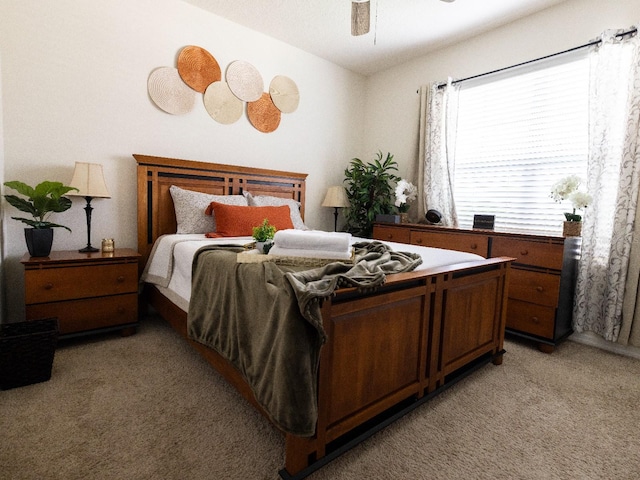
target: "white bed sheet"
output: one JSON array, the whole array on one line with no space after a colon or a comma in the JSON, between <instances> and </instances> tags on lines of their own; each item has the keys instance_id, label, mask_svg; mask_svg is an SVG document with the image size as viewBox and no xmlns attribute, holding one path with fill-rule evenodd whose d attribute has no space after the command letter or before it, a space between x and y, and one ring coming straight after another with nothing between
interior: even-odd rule
<instances>
[{"instance_id":1,"label":"white bed sheet","mask_svg":"<svg viewBox=\"0 0 640 480\"><path fill-rule=\"evenodd\" d=\"M254 240L250 237L232 237L209 239L199 236L180 234L164 235L157 240L142 277L141 281L151 283L157 286L161 292L183 310L187 312L191 291L191 271L193 258L198 249L206 245L246 245ZM384 241L392 250L419 254L424 262L416 268L416 271L459 263L484 259L480 255L464 252L392 242ZM351 244L368 240L353 236ZM160 272L168 272L168 277L163 280Z\"/></svg>"}]
</instances>

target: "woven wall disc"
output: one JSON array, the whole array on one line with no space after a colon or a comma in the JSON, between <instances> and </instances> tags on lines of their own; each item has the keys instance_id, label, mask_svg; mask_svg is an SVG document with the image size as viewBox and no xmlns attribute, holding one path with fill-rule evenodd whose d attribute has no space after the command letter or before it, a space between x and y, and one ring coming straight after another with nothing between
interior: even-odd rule
<instances>
[{"instance_id":1,"label":"woven wall disc","mask_svg":"<svg viewBox=\"0 0 640 480\"><path fill-rule=\"evenodd\" d=\"M256 101L260 99L264 90L264 83L262 77L255 67L247 62L243 61L234 61L228 67L226 73L226 80L233 94L243 101L250 102Z\"/></svg>"},{"instance_id":2,"label":"woven wall disc","mask_svg":"<svg viewBox=\"0 0 640 480\"><path fill-rule=\"evenodd\" d=\"M182 49L178 57L177 66L180 75L183 81L193 89L198 92L203 93L210 84L221 79L221 70L219 65L215 58L206 50L197 46L187 46Z\"/></svg>"},{"instance_id":3,"label":"woven wall disc","mask_svg":"<svg viewBox=\"0 0 640 480\"><path fill-rule=\"evenodd\" d=\"M152 72L148 79L148 92L152 100L159 108L168 113L176 115L184 114L190 112L195 105L196 93L184 83L179 74L177 69L173 67L159 67Z\"/></svg>"},{"instance_id":4,"label":"woven wall disc","mask_svg":"<svg viewBox=\"0 0 640 480\"><path fill-rule=\"evenodd\" d=\"M244 108L244 103L233 94L226 83L221 81L217 81L210 84L207 88L204 94L204 102L205 108L211 117L218 122L222 124L231 124L237 121L242 115Z\"/></svg>"},{"instance_id":5,"label":"woven wall disc","mask_svg":"<svg viewBox=\"0 0 640 480\"><path fill-rule=\"evenodd\" d=\"M291 113L295 111L299 104L299 92L296 83L288 77L280 75L273 78L270 84L269 91L272 101L279 110L284 113Z\"/></svg>"},{"instance_id":6,"label":"woven wall disc","mask_svg":"<svg viewBox=\"0 0 640 480\"><path fill-rule=\"evenodd\" d=\"M265 133L269 133L275 131L279 125L281 117L281 112L273 103L269 94L267 93L263 93L260 99L254 102L247 103L247 115L252 125L258 130Z\"/></svg>"}]
</instances>

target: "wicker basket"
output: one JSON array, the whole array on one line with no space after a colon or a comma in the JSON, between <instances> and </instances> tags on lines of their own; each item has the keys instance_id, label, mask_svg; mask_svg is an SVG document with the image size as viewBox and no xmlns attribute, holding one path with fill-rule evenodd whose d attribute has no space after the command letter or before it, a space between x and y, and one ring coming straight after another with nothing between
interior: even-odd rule
<instances>
[{"instance_id":1,"label":"wicker basket","mask_svg":"<svg viewBox=\"0 0 640 480\"><path fill-rule=\"evenodd\" d=\"M577 237L581 235L581 231L582 223L573 221L565 221L563 225L563 237Z\"/></svg>"},{"instance_id":2,"label":"wicker basket","mask_svg":"<svg viewBox=\"0 0 640 480\"><path fill-rule=\"evenodd\" d=\"M55 349L58 337L58 318L53 318L5 324L0 324L0 389L5 390L50 380Z\"/></svg>"}]
</instances>

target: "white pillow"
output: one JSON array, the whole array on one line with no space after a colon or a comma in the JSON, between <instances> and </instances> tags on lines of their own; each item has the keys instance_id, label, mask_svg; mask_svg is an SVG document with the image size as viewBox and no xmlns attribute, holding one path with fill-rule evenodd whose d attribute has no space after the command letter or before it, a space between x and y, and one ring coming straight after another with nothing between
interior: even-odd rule
<instances>
[{"instance_id":1,"label":"white pillow","mask_svg":"<svg viewBox=\"0 0 640 480\"><path fill-rule=\"evenodd\" d=\"M205 211L211 202L216 202L230 205L249 206L246 198L242 195L216 195L183 189L172 184L170 191L173 200L176 217L178 234L194 234L215 232L216 228L215 219L213 215L209 216L205 215Z\"/></svg>"},{"instance_id":2,"label":"white pillow","mask_svg":"<svg viewBox=\"0 0 640 480\"><path fill-rule=\"evenodd\" d=\"M247 199L249 206L277 206L288 205L290 209L290 214L292 223L295 229L304 230L308 230L308 227L304 223L301 217L300 210L300 203L293 199L289 198L284 198L272 196L254 196L249 192L244 192L243 194Z\"/></svg>"}]
</instances>

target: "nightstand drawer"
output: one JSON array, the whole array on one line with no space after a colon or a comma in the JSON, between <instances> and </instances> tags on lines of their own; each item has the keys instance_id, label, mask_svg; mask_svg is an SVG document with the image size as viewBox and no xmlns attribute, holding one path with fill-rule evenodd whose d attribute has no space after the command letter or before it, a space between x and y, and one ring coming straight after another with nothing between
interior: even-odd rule
<instances>
[{"instance_id":1,"label":"nightstand drawer","mask_svg":"<svg viewBox=\"0 0 640 480\"><path fill-rule=\"evenodd\" d=\"M26 305L26 320L49 317L58 317L60 335L138 322L138 303L137 293L131 294L119 295L81 300L73 300L60 302L31 305Z\"/></svg>"},{"instance_id":2,"label":"nightstand drawer","mask_svg":"<svg viewBox=\"0 0 640 480\"><path fill-rule=\"evenodd\" d=\"M533 303L554 307L558 304L558 299L560 288L560 276L548 273L535 272L521 269L515 267L511 269L511 275L509 285L509 297Z\"/></svg>"},{"instance_id":3,"label":"nightstand drawer","mask_svg":"<svg viewBox=\"0 0 640 480\"><path fill-rule=\"evenodd\" d=\"M514 300L509 298L507 308L507 319L506 326L509 328L534 335L551 339L554 335L555 315L555 308L535 304L518 300Z\"/></svg>"},{"instance_id":4,"label":"nightstand drawer","mask_svg":"<svg viewBox=\"0 0 640 480\"><path fill-rule=\"evenodd\" d=\"M28 270L25 273L25 299L27 304L32 304L109 295L137 292L137 263L113 264L82 266L70 266L58 268L48 268Z\"/></svg>"},{"instance_id":5,"label":"nightstand drawer","mask_svg":"<svg viewBox=\"0 0 640 480\"><path fill-rule=\"evenodd\" d=\"M564 245L555 243L555 244L508 238L498 236L493 239L491 257L498 257L503 256L516 258L515 263L533 265L539 267L560 270L562 269L564 250Z\"/></svg>"},{"instance_id":6,"label":"nightstand drawer","mask_svg":"<svg viewBox=\"0 0 640 480\"><path fill-rule=\"evenodd\" d=\"M375 225L373 232L373 238L377 240L385 241L389 241L403 243L410 243L410 233L407 228L403 228L383 227Z\"/></svg>"},{"instance_id":7,"label":"nightstand drawer","mask_svg":"<svg viewBox=\"0 0 640 480\"><path fill-rule=\"evenodd\" d=\"M440 233L428 231L411 231L410 243L423 246L447 249L474 253L482 256L486 258L488 254L488 247L489 239L488 235L476 234Z\"/></svg>"}]
</instances>

